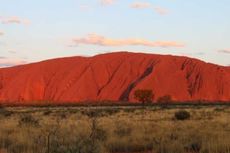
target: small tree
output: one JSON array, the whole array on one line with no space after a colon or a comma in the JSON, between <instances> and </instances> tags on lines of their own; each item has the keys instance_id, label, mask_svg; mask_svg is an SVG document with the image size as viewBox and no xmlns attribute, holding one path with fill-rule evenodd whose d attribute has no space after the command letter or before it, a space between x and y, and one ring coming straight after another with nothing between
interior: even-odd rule
<instances>
[{"instance_id":1,"label":"small tree","mask_svg":"<svg viewBox=\"0 0 230 153\"><path fill-rule=\"evenodd\" d=\"M141 102L143 103L141 104L150 103L151 103L154 97L154 95L152 91L153 90L142 89L138 89L140 90L136 90L134 93L135 99Z\"/></svg>"},{"instance_id":2,"label":"small tree","mask_svg":"<svg viewBox=\"0 0 230 153\"><path fill-rule=\"evenodd\" d=\"M171 102L172 102L172 97L169 95L164 95L166 96L159 97L157 101L157 102L161 104L165 104Z\"/></svg>"}]
</instances>

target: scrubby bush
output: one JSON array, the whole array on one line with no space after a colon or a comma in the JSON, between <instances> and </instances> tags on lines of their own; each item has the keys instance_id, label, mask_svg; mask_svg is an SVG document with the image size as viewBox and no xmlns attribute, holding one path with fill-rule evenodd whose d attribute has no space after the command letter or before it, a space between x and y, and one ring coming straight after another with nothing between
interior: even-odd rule
<instances>
[{"instance_id":1,"label":"scrubby bush","mask_svg":"<svg viewBox=\"0 0 230 153\"><path fill-rule=\"evenodd\" d=\"M81 114L88 116L90 118L98 117L103 116L103 112L100 110L83 110L82 109Z\"/></svg>"},{"instance_id":2,"label":"scrubby bush","mask_svg":"<svg viewBox=\"0 0 230 153\"><path fill-rule=\"evenodd\" d=\"M133 113L137 110L134 108L124 108L123 111L127 113Z\"/></svg>"},{"instance_id":3,"label":"scrubby bush","mask_svg":"<svg viewBox=\"0 0 230 153\"><path fill-rule=\"evenodd\" d=\"M45 111L44 111L43 115L47 116L51 114L53 112L49 110Z\"/></svg>"},{"instance_id":4,"label":"scrubby bush","mask_svg":"<svg viewBox=\"0 0 230 153\"><path fill-rule=\"evenodd\" d=\"M114 131L114 132L117 136L122 137L129 136L131 134L132 130L132 128L127 125L121 124L122 123L117 123L116 126L115 130Z\"/></svg>"},{"instance_id":5,"label":"scrubby bush","mask_svg":"<svg viewBox=\"0 0 230 153\"><path fill-rule=\"evenodd\" d=\"M142 102L142 104L147 103L151 103L154 98L154 94L153 94L152 90L142 89L138 89L140 90L136 90L134 93L134 95L135 99L139 101L140 102Z\"/></svg>"},{"instance_id":6,"label":"scrubby bush","mask_svg":"<svg viewBox=\"0 0 230 153\"><path fill-rule=\"evenodd\" d=\"M102 141L106 140L107 138L107 133L103 128L98 125L98 121L96 117L92 118L91 119L91 128L90 126L91 132L90 137L92 140L93 141L97 140Z\"/></svg>"},{"instance_id":7,"label":"scrubby bush","mask_svg":"<svg viewBox=\"0 0 230 153\"><path fill-rule=\"evenodd\" d=\"M12 115L13 113L13 112L6 109L2 106L0 104L0 115L6 117L8 117Z\"/></svg>"},{"instance_id":8,"label":"scrubby bush","mask_svg":"<svg viewBox=\"0 0 230 153\"><path fill-rule=\"evenodd\" d=\"M22 116L19 121L19 126L27 125L34 126L39 126L39 121L33 117L33 116L29 114L26 114Z\"/></svg>"},{"instance_id":9,"label":"scrubby bush","mask_svg":"<svg viewBox=\"0 0 230 153\"><path fill-rule=\"evenodd\" d=\"M196 152L194 153L200 152L202 146L201 142L197 142L199 141L195 142L192 142L188 144L185 148L186 151L189 152Z\"/></svg>"},{"instance_id":10,"label":"scrubby bush","mask_svg":"<svg viewBox=\"0 0 230 153\"><path fill-rule=\"evenodd\" d=\"M125 141L121 139L122 140L111 142L107 145L107 147L110 153L145 153L150 152L153 148L153 144L152 142L134 143L130 143L129 141ZM131 140L132 142L132 139Z\"/></svg>"},{"instance_id":11,"label":"scrubby bush","mask_svg":"<svg viewBox=\"0 0 230 153\"><path fill-rule=\"evenodd\" d=\"M120 109L118 108L113 108L109 109L103 111L109 116L113 115L120 112Z\"/></svg>"},{"instance_id":12,"label":"scrubby bush","mask_svg":"<svg viewBox=\"0 0 230 153\"><path fill-rule=\"evenodd\" d=\"M90 118L95 117L99 117L110 116L115 114L121 111L119 110L121 109L115 108L112 108L108 109L101 109L89 110L85 110L81 111L82 114L88 116Z\"/></svg>"},{"instance_id":13,"label":"scrubby bush","mask_svg":"<svg viewBox=\"0 0 230 153\"><path fill-rule=\"evenodd\" d=\"M66 119L67 118L67 114L63 112L59 114L61 115L59 116L61 120L62 119Z\"/></svg>"},{"instance_id":14,"label":"scrubby bush","mask_svg":"<svg viewBox=\"0 0 230 153\"><path fill-rule=\"evenodd\" d=\"M188 111L184 110L180 110L180 111L175 112L175 118L178 120L186 120L190 118L190 113Z\"/></svg>"},{"instance_id":15,"label":"scrubby bush","mask_svg":"<svg viewBox=\"0 0 230 153\"><path fill-rule=\"evenodd\" d=\"M98 122L97 117L93 116L91 119L90 135L88 139L83 143L85 143L86 150L84 150L88 153L100 153L102 148L101 147L102 142L106 141L107 137L107 132L103 128L98 125ZM86 145L87 145L89 146L86 147Z\"/></svg>"}]
</instances>

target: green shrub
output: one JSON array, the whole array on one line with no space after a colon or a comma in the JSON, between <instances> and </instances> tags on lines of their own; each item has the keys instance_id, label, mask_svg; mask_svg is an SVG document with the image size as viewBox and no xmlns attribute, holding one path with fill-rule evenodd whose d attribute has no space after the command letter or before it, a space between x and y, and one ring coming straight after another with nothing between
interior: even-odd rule
<instances>
[{"instance_id":1,"label":"green shrub","mask_svg":"<svg viewBox=\"0 0 230 153\"><path fill-rule=\"evenodd\" d=\"M178 120L186 120L190 118L190 113L188 111L184 110L180 110L180 111L175 112L175 118Z\"/></svg>"}]
</instances>

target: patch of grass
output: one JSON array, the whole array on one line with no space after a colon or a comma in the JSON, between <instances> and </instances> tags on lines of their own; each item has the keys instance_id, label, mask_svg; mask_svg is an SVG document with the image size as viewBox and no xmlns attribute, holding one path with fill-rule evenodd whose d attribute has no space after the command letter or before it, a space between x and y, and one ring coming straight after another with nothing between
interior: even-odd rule
<instances>
[{"instance_id":1,"label":"patch of grass","mask_svg":"<svg viewBox=\"0 0 230 153\"><path fill-rule=\"evenodd\" d=\"M136 153L141 152L152 151L153 145L151 142L147 143L130 143L122 141L114 141L116 142L109 143L107 147L110 153Z\"/></svg>"},{"instance_id":2,"label":"patch of grass","mask_svg":"<svg viewBox=\"0 0 230 153\"><path fill-rule=\"evenodd\" d=\"M8 110L1 106L0 107L0 116L6 117L10 117L13 113L13 112Z\"/></svg>"},{"instance_id":3,"label":"patch of grass","mask_svg":"<svg viewBox=\"0 0 230 153\"><path fill-rule=\"evenodd\" d=\"M107 109L100 109L86 110L82 110L81 112L82 114L87 116L91 118L92 117L99 117L110 116L115 114L119 112L120 112L120 110L115 108L111 108Z\"/></svg>"},{"instance_id":4,"label":"patch of grass","mask_svg":"<svg viewBox=\"0 0 230 153\"><path fill-rule=\"evenodd\" d=\"M64 112L63 112L59 114L60 119L67 119L67 114Z\"/></svg>"},{"instance_id":5,"label":"patch of grass","mask_svg":"<svg viewBox=\"0 0 230 153\"><path fill-rule=\"evenodd\" d=\"M213 110L217 112L221 112L225 111L225 108L220 108L218 107Z\"/></svg>"},{"instance_id":6,"label":"patch of grass","mask_svg":"<svg viewBox=\"0 0 230 153\"><path fill-rule=\"evenodd\" d=\"M131 135L132 129L131 127L123 123L117 122L115 126L114 132L117 136L122 137L126 137Z\"/></svg>"},{"instance_id":7,"label":"patch of grass","mask_svg":"<svg viewBox=\"0 0 230 153\"><path fill-rule=\"evenodd\" d=\"M119 107L111 107L85 108L73 108L59 107L47 113L48 108L3 108L15 114L8 117L1 117L0 124L0 150L5 150L9 153L89 153L178 153L229 153L230 139L230 121L229 114L230 108L222 106L218 106L218 110L224 108L226 111L215 111L216 106L210 107L202 106L199 110L194 106L190 107L170 106L170 109L160 109L160 106L152 107ZM184 112L184 108L190 115L191 120L183 122L177 121L175 115L179 113L179 120L183 120L188 119ZM83 113L71 113L67 110L75 110ZM64 119L60 118L65 113ZM126 109L129 111L119 111ZM172 116L175 118L173 121Z\"/></svg>"},{"instance_id":8,"label":"patch of grass","mask_svg":"<svg viewBox=\"0 0 230 153\"><path fill-rule=\"evenodd\" d=\"M44 111L43 114L43 115L47 116L51 114L53 112L50 110L46 110L48 111Z\"/></svg>"},{"instance_id":9,"label":"patch of grass","mask_svg":"<svg viewBox=\"0 0 230 153\"><path fill-rule=\"evenodd\" d=\"M31 126L38 127L39 125L39 120L34 118L31 114L25 114L20 118L19 122L19 126L25 126L23 125L28 126L28 125Z\"/></svg>"},{"instance_id":10,"label":"patch of grass","mask_svg":"<svg viewBox=\"0 0 230 153\"><path fill-rule=\"evenodd\" d=\"M127 113L133 113L137 110L134 108L124 108L123 111Z\"/></svg>"}]
</instances>

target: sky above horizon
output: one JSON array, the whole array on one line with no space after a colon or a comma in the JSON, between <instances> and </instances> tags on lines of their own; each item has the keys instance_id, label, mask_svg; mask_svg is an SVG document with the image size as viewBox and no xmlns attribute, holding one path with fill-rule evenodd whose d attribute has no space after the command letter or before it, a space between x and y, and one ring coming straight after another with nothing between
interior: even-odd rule
<instances>
[{"instance_id":1,"label":"sky above horizon","mask_svg":"<svg viewBox=\"0 0 230 153\"><path fill-rule=\"evenodd\" d=\"M190 1L180 0L84 0L6 0L0 0L0 67L10 66L67 56L91 56L97 54L115 51L127 51L160 54L167 54L187 56L200 59L204 61L226 66L230 66L230 0L194 0Z\"/></svg>"}]
</instances>

